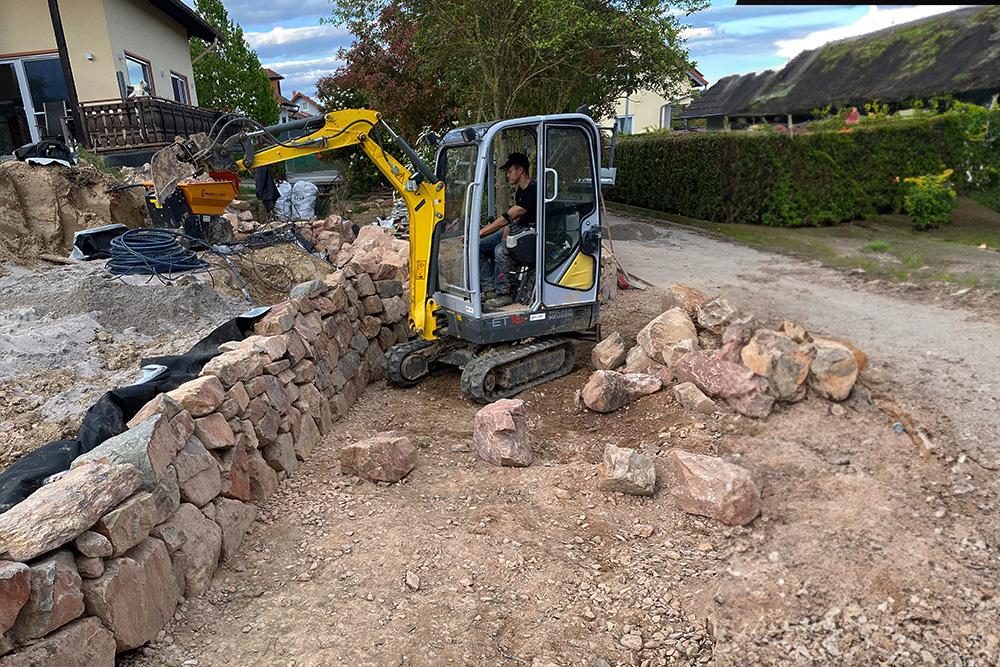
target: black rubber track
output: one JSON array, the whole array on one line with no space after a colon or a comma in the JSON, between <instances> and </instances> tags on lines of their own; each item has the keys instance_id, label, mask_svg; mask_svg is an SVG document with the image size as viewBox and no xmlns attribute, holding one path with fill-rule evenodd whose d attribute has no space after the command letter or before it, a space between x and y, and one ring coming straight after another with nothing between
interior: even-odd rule
<instances>
[{"instance_id":1,"label":"black rubber track","mask_svg":"<svg viewBox=\"0 0 1000 667\"><path fill-rule=\"evenodd\" d=\"M392 346L384 355L382 367L383 373L394 385L405 388L414 386L429 378L458 370L454 365L439 363L428 359L428 372L416 378L408 378L403 376L402 367L405 360L408 356L432 346L440 344L438 340L430 341L420 337L410 341Z\"/></svg>"},{"instance_id":2,"label":"black rubber track","mask_svg":"<svg viewBox=\"0 0 1000 667\"><path fill-rule=\"evenodd\" d=\"M484 355L467 364L462 374L461 385L463 395L467 398L484 404L511 397L525 390L566 375L572 371L575 358L575 347L573 341L565 338L556 338L517 346ZM513 387L495 387L487 390L485 384L490 373L504 365L520 361L532 356L547 352L555 354L560 347L564 349L565 359L557 370L539 376Z\"/></svg>"}]
</instances>

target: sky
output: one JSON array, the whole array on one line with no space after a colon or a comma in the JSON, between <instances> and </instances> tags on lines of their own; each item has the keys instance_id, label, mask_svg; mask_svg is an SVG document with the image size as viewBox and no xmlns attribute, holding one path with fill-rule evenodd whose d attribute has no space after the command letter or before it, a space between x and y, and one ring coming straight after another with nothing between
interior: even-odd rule
<instances>
[{"instance_id":1,"label":"sky","mask_svg":"<svg viewBox=\"0 0 1000 667\"><path fill-rule=\"evenodd\" d=\"M689 27L684 32L692 61L711 84L728 75L779 69L799 52L817 47L829 41L852 37L961 7L957 5L736 5L735 0L714 1L708 9L689 16L678 15L679 22ZM276 0L222 0L230 18L241 26L248 42L256 51L262 64L284 76L281 86L282 95L290 99L295 90L315 98L315 81L343 64L337 56L338 47L350 47L351 37L345 28L319 24L319 19L331 16L329 0L298 0L294 2L280 2ZM193 0L183 1L193 7Z\"/></svg>"}]
</instances>

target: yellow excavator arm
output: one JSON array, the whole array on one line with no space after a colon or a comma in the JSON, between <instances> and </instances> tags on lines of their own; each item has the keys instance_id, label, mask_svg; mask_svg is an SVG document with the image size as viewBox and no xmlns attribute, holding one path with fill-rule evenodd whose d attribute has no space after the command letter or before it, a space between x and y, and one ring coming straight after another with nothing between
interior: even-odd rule
<instances>
[{"instance_id":1,"label":"yellow excavator arm","mask_svg":"<svg viewBox=\"0 0 1000 667\"><path fill-rule=\"evenodd\" d=\"M231 162L233 153L242 151L243 157L235 161L239 167L247 170L284 161L297 157L359 145L406 203L409 216L409 322L417 334L428 340L437 339L434 312L438 307L428 292L428 272L434 228L444 217L443 183L435 177L408 145L387 126L377 111L357 109L325 113L322 125L309 134L254 152L248 139L261 132L240 135L222 144L203 135L196 135L163 151L164 156L153 160L154 184L156 180L158 165L164 173L175 168L176 161L219 169L225 169L224 163ZM416 173L411 172L388 153L370 134L379 125L389 133L398 145L414 162L418 169ZM314 126L318 119L305 123L300 121L265 129L275 136L288 129ZM167 181L162 198L168 196L176 182Z\"/></svg>"}]
</instances>

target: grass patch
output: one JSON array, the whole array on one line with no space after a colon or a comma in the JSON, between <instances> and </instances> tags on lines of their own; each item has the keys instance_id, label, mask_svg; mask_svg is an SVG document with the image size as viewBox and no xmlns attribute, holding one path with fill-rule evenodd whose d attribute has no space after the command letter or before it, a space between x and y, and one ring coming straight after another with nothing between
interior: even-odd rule
<instances>
[{"instance_id":1,"label":"grass patch","mask_svg":"<svg viewBox=\"0 0 1000 667\"><path fill-rule=\"evenodd\" d=\"M79 159L83 160L103 173L110 175L115 178L119 182L123 180L123 173L120 167L109 164L107 160L102 156L91 152L82 147L77 150L77 155Z\"/></svg>"},{"instance_id":2,"label":"grass patch","mask_svg":"<svg viewBox=\"0 0 1000 667\"><path fill-rule=\"evenodd\" d=\"M891 253L893 249L891 244L883 240L877 240L860 247L861 252L874 253Z\"/></svg>"}]
</instances>

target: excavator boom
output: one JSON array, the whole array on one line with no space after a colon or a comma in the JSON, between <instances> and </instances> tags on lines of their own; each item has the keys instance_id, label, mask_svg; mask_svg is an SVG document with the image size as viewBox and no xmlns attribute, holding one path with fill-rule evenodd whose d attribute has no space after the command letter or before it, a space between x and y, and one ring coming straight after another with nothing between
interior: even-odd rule
<instances>
[{"instance_id":1,"label":"excavator boom","mask_svg":"<svg viewBox=\"0 0 1000 667\"><path fill-rule=\"evenodd\" d=\"M154 189L162 200L166 198L183 178L206 170L233 171L264 166L307 155L359 146L400 195L408 209L410 224L409 256L410 266L410 325L417 334L428 340L436 339L434 311L439 307L428 294L428 266L434 229L444 218L443 184L411 148L386 125L378 112L370 110L342 110L318 117L265 128L258 125L255 131L239 133L224 141L205 134L192 135L157 153L151 161ZM378 127L385 130L416 167L413 173L389 154L372 133ZM284 132L301 129L314 130L305 136L283 141L273 139ZM253 146L253 138L265 135L274 140L274 144L257 152ZM221 134L228 123L216 134Z\"/></svg>"}]
</instances>

